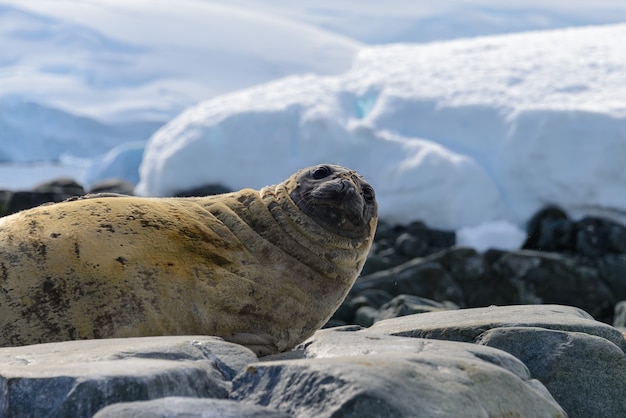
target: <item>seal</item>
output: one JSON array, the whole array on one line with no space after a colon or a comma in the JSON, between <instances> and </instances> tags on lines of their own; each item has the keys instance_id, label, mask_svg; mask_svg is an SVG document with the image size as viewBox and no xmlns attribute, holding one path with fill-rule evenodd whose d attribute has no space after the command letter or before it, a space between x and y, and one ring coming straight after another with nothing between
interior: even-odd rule
<instances>
[{"instance_id":1,"label":"seal","mask_svg":"<svg viewBox=\"0 0 626 418\"><path fill-rule=\"evenodd\" d=\"M150 198L106 194L94 195L26 210L0 219L0 346L13 346L69 340L167 335L213 335L249 347L259 356L287 350L309 337L327 321L344 299L363 267L377 225L378 211L373 188L356 172L334 165L320 165L300 170L281 184L219 195L195 198Z\"/></svg>"}]
</instances>

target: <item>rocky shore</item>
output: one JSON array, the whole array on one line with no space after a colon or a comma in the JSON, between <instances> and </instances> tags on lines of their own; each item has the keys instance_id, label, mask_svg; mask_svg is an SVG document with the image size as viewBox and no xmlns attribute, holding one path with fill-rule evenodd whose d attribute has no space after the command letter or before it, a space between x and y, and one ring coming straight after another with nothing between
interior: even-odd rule
<instances>
[{"instance_id":1,"label":"rocky shore","mask_svg":"<svg viewBox=\"0 0 626 418\"><path fill-rule=\"evenodd\" d=\"M409 225L380 224L373 248L362 275L327 326L291 352L259 359L245 348L208 336L191 336L69 342L0 349L0 417L148 417L241 417L245 416L290 417L447 417L456 416L479 417L626 417L626 341L622 332L626 323L626 227L601 217L572 220L559 208L545 208L528 222L528 239L521 250L480 252L456 246L453 232L432 230L418 221ZM27 192L0 192L0 216L48 201L58 201L85 193L81 186L71 181L57 181ZM97 192L131 193L130 185L112 182L98 186ZM185 196L206 191L181 192Z\"/></svg>"}]
</instances>

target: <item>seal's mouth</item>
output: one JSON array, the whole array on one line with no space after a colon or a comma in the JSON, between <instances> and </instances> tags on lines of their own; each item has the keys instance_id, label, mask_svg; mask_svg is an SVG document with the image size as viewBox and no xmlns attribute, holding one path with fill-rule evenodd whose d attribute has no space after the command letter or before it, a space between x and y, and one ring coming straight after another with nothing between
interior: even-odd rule
<instances>
[{"instance_id":1,"label":"seal's mouth","mask_svg":"<svg viewBox=\"0 0 626 418\"><path fill-rule=\"evenodd\" d=\"M348 208L339 207L331 205L318 204L317 212L318 212L319 219L323 219L325 223L331 224L339 228L346 228L361 227L365 225L363 213L352 210L345 210Z\"/></svg>"}]
</instances>

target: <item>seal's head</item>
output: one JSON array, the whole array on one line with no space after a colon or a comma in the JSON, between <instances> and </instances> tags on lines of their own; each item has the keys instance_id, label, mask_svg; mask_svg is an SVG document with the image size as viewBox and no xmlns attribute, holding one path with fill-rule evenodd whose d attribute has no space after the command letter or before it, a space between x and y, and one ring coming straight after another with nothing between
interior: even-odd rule
<instances>
[{"instance_id":1,"label":"seal's head","mask_svg":"<svg viewBox=\"0 0 626 418\"><path fill-rule=\"evenodd\" d=\"M349 238L363 238L371 235L375 226L378 214L378 208L373 188L356 172L337 165L318 165L301 170L295 174L295 183L289 193L290 197L302 212L328 231Z\"/></svg>"}]
</instances>

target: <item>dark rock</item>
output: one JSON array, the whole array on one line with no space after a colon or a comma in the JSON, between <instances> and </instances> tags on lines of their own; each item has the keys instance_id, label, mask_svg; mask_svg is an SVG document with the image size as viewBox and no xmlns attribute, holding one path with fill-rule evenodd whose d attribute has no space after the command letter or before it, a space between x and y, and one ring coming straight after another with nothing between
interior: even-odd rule
<instances>
[{"instance_id":1,"label":"dark rock","mask_svg":"<svg viewBox=\"0 0 626 418\"><path fill-rule=\"evenodd\" d=\"M99 182L93 185L90 189L90 193L113 193L127 195L133 195L134 191L134 186L130 183L124 180L120 179L107 179Z\"/></svg>"},{"instance_id":2,"label":"dark rock","mask_svg":"<svg viewBox=\"0 0 626 418\"><path fill-rule=\"evenodd\" d=\"M602 417L626 417L626 400L623 396L626 392L626 356L622 350L614 344L603 338L578 332L571 332L522 327L506 328L490 329L477 338L478 343L505 351L520 359L528 368L532 376L542 382L556 400L567 413L570 418Z\"/></svg>"},{"instance_id":3,"label":"dark rock","mask_svg":"<svg viewBox=\"0 0 626 418\"><path fill-rule=\"evenodd\" d=\"M369 327L377 320L379 312L376 308L369 306L361 306L355 311L353 323L365 327Z\"/></svg>"},{"instance_id":4,"label":"dark rock","mask_svg":"<svg viewBox=\"0 0 626 418\"><path fill-rule=\"evenodd\" d=\"M370 307L375 311L382 305L392 299L394 297L383 290L375 289L368 289L351 298L346 298L334 314L331 320L334 323L338 325L351 324L357 324L362 325L361 318L357 320L355 319L357 310L362 307ZM329 322L326 326L327 327L333 324ZM367 319L365 323L369 323Z\"/></svg>"},{"instance_id":5,"label":"dark rock","mask_svg":"<svg viewBox=\"0 0 626 418\"><path fill-rule=\"evenodd\" d=\"M438 302L428 299L412 295L399 295L383 305L378 309L378 313L376 317L376 321L386 319L399 317L413 314L454 309L460 308L455 304L451 302Z\"/></svg>"},{"instance_id":6,"label":"dark rock","mask_svg":"<svg viewBox=\"0 0 626 418\"><path fill-rule=\"evenodd\" d=\"M81 185L74 180L70 178L59 178L53 180L36 185L32 190L33 192L46 193L52 193L62 195L79 196L85 194L85 191L82 185Z\"/></svg>"},{"instance_id":7,"label":"dark rock","mask_svg":"<svg viewBox=\"0 0 626 418\"><path fill-rule=\"evenodd\" d=\"M614 300L626 300L626 254L608 254L599 258L595 261L598 271L598 276L609 288Z\"/></svg>"},{"instance_id":8,"label":"dark rock","mask_svg":"<svg viewBox=\"0 0 626 418\"><path fill-rule=\"evenodd\" d=\"M380 254L376 254L372 252L368 255L362 270L361 275L365 276L369 274L374 273L381 270L385 270L395 266L396 264L393 258L384 256Z\"/></svg>"},{"instance_id":9,"label":"dark rock","mask_svg":"<svg viewBox=\"0 0 626 418\"><path fill-rule=\"evenodd\" d=\"M599 257L607 253L626 253L626 228L616 223L606 219L587 217L576 223L576 250L578 254L592 258Z\"/></svg>"},{"instance_id":10,"label":"dark rock","mask_svg":"<svg viewBox=\"0 0 626 418\"><path fill-rule=\"evenodd\" d=\"M418 221L413 221L407 227L408 233L422 241L427 243L430 248L429 254L430 254L455 245L456 241L456 235L454 231L447 231L428 228L426 224Z\"/></svg>"},{"instance_id":11,"label":"dark rock","mask_svg":"<svg viewBox=\"0 0 626 418\"><path fill-rule=\"evenodd\" d=\"M360 292L354 297L350 300L350 304L353 308L357 309L362 306L366 306L373 307L377 309L386 303L390 301L393 297L391 294L383 290L377 289L367 289Z\"/></svg>"},{"instance_id":12,"label":"dark rock","mask_svg":"<svg viewBox=\"0 0 626 418\"><path fill-rule=\"evenodd\" d=\"M428 242L406 232L399 235L395 241L394 246L397 253L403 257L412 258L424 256L428 254L430 248Z\"/></svg>"},{"instance_id":13,"label":"dark rock","mask_svg":"<svg viewBox=\"0 0 626 418\"><path fill-rule=\"evenodd\" d=\"M455 232L430 229L422 222L413 222L407 225L391 225L381 220L377 228L372 249L363 270L362 275L366 275L402 264L416 257L426 256L437 252L455 244Z\"/></svg>"},{"instance_id":14,"label":"dark rock","mask_svg":"<svg viewBox=\"0 0 626 418\"><path fill-rule=\"evenodd\" d=\"M8 214L7 206L12 194L12 192L10 191L0 190L0 217L4 216Z\"/></svg>"},{"instance_id":15,"label":"dark rock","mask_svg":"<svg viewBox=\"0 0 626 418\"><path fill-rule=\"evenodd\" d=\"M93 418L240 418L287 418L292 416L266 407L251 405L224 399L201 399L185 397L166 397L148 401L130 402L111 405L99 411Z\"/></svg>"},{"instance_id":16,"label":"dark rock","mask_svg":"<svg viewBox=\"0 0 626 418\"><path fill-rule=\"evenodd\" d=\"M520 303L520 299L517 287L507 277L503 277L493 271L490 261L495 250L490 250L484 254L479 254L473 249L452 247L430 257L442 264L462 290L465 297L464 306L475 307L494 305L504 305Z\"/></svg>"},{"instance_id":17,"label":"dark rock","mask_svg":"<svg viewBox=\"0 0 626 418\"><path fill-rule=\"evenodd\" d=\"M23 210L35 207L45 203L56 202L61 202L69 198L84 195L85 191L83 187L72 179L61 178L56 180L40 184L31 191L17 191L12 193L6 204L6 214L11 214Z\"/></svg>"},{"instance_id":18,"label":"dark rock","mask_svg":"<svg viewBox=\"0 0 626 418\"><path fill-rule=\"evenodd\" d=\"M12 193L7 204L6 211L7 215L38 206L45 203L54 202L61 202L72 196L68 195L61 195L50 192L17 191Z\"/></svg>"},{"instance_id":19,"label":"dark rock","mask_svg":"<svg viewBox=\"0 0 626 418\"><path fill-rule=\"evenodd\" d=\"M533 216L529 222L527 228L529 237L523 246L523 249L554 252L561 252L593 258L600 257L608 253L626 253L626 227L607 219L592 217L587 217L575 222L570 220L565 212L557 207L547 207Z\"/></svg>"},{"instance_id":20,"label":"dark rock","mask_svg":"<svg viewBox=\"0 0 626 418\"><path fill-rule=\"evenodd\" d=\"M492 271L499 277L510 282L516 287L519 299L516 303L524 304L543 303L551 303L576 306L582 308L596 318L602 319L608 322L612 316L615 299L608 287L601 279L597 269L592 266L587 265L574 258L552 253L548 253L533 251L522 250L513 252L501 253L500 257L494 260L491 265Z\"/></svg>"},{"instance_id":21,"label":"dark rock","mask_svg":"<svg viewBox=\"0 0 626 418\"><path fill-rule=\"evenodd\" d=\"M0 416L56 416L91 417L96 411L111 403L153 399L168 396L181 396L227 398L230 379L246 364L256 360L256 356L248 349L213 337L153 337L143 338L75 341L0 349Z\"/></svg>"},{"instance_id":22,"label":"dark rock","mask_svg":"<svg viewBox=\"0 0 626 418\"><path fill-rule=\"evenodd\" d=\"M387 292L376 289L369 289L361 292L355 297L344 303L340 309L344 318L350 317L350 321L342 321L345 323L349 323L367 327L371 326L374 322L385 319L413 314L443 310L454 309L458 309L457 305L449 301L439 302L424 298L412 295L401 295L393 297ZM351 315L346 314L351 311Z\"/></svg>"},{"instance_id":23,"label":"dark rock","mask_svg":"<svg viewBox=\"0 0 626 418\"><path fill-rule=\"evenodd\" d=\"M350 294L357 294L366 289L379 289L395 296L402 294L418 295L427 298L439 301L447 300L460 305L464 305L464 296L460 287L456 284L451 276L439 263L432 261L427 261L417 258L391 269L377 272L358 279L352 289Z\"/></svg>"},{"instance_id":24,"label":"dark rock","mask_svg":"<svg viewBox=\"0 0 626 418\"><path fill-rule=\"evenodd\" d=\"M541 251L573 251L575 247L575 235L574 228L565 211L557 207L551 206L537 212L529 221L527 227L528 237L527 241L523 244L522 248Z\"/></svg>"},{"instance_id":25,"label":"dark rock","mask_svg":"<svg viewBox=\"0 0 626 418\"><path fill-rule=\"evenodd\" d=\"M200 197L220 194L232 192L233 191L224 186L217 184L210 184L176 192L173 197Z\"/></svg>"}]
</instances>

